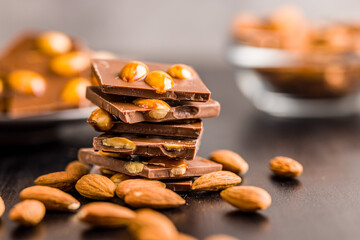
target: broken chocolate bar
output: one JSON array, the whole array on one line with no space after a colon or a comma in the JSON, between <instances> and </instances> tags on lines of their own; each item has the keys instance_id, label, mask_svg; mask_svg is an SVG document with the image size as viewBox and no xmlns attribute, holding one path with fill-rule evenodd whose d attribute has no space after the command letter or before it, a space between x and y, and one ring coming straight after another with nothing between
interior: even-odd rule
<instances>
[{"instance_id":1,"label":"broken chocolate bar","mask_svg":"<svg viewBox=\"0 0 360 240\"><path fill-rule=\"evenodd\" d=\"M134 105L132 102L134 98L102 93L99 87L94 86L87 88L86 97L96 105L119 118L126 123L134 123L146 121L151 122L158 122L188 119L209 118L218 116L220 112L220 104L216 101L211 99L206 102L180 102L176 101L168 102L171 108L167 115L160 119L155 119L148 115L152 110Z\"/></svg>"},{"instance_id":2,"label":"broken chocolate bar","mask_svg":"<svg viewBox=\"0 0 360 240\"><path fill-rule=\"evenodd\" d=\"M112 122L113 126L110 130L105 132L112 133L118 133L146 135L162 136L175 137L179 137L190 138L195 139L199 137L202 131L203 125L201 120L188 120L173 122L152 123L148 122L139 123L131 124L127 124L121 121L117 120ZM97 131L104 132L98 126L96 121L88 119L88 123Z\"/></svg>"},{"instance_id":3,"label":"broken chocolate bar","mask_svg":"<svg viewBox=\"0 0 360 240\"><path fill-rule=\"evenodd\" d=\"M184 161L187 165L187 169L184 173L180 175L176 175L177 171L171 171L175 168L173 167L147 164L146 162L131 161L118 159L113 157L103 155L96 152L92 149L89 148L85 149L80 149L78 153L78 159L82 162L89 164L101 166L114 171L129 175L134 176L144 177L150 179L173 179L194 177L203 175L207 173L218 171L222 170L222 165L206 159L198 157L191 161Z\"/></svg>"},{"instance_id":4,"label":"broken chocolate bar","mask_svg":"<svg viewBox=\"0 0 360 240\"><path fill-rule=\"evenodd\" d=\"M200 144L200 139L172 139L164 137L161 138L157 137L142 137L134 135L122 134L103 134L99 136L94 138L93 145L95 150L100 150L106 152L118 153L123 154L140 156L149 157L157 157L180 158L184 159L191 160L195 157L197 150Z\"/></svg>"},{"instance_id":5,"label":"broken chocolate bar","mask_svg":"<svg viewBox=\"0 0 360 240\"><path fill-rule=\"evenodd\" d=\"M170 100L197 101L208 101L210 98L210 91L201 80L197 73L194 72L194 76L190 79L187 80L174 78L174 86L166 91L165 93L158 94L155 89L148 85L144 80L128 82L120 79L119 74L122 69L129 61L117 60L93 60L92 71L93 69L93 74L101 87L101 91L105 93L128 96L157 99ZM163 71L165 72L172 66L167 64L145 63L148 67L150 72L155 71Z\"/></svg>"},{"instance_id":6,"label":"broken chocolate bar","mask_svg":"<svg viewBox=\"0 0 360 240\"><path fill-rule=\"evenodd\" d=\"M84 95L86 86L91 85L89 57L85 51L88 51L84 46L74 39L69 40L71 45L70 52L54 56L49 55L40 50L38 44L38 40L41 34L36 33L26 33L19 36L5 51L0 58L0 71L5 75L4 80L6 103L5 110L9 116L14 118L43 113L45 113L56 110L86 106L89 106L89 102L82 96L78 96L78 92ZM73 74L66 75L62 75L53 71L50 66L54 58L68 54L72 54L77 60L80 59L84 62L83 67ZM57 63L56 67L60 65L62 70L67 68L62 63Z\"/></svg>"}]
</instances>

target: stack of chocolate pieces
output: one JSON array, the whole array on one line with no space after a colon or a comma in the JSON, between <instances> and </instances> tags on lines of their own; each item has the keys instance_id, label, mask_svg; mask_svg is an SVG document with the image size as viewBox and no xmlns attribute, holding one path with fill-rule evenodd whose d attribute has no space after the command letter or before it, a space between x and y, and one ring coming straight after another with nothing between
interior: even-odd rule
<instances>
[{"instance_id":1,"label":"stack of chocolate pieces","mask_svg":"<svg viewBox=\"0 0 360 240\"><path fill-rule=\"evenodd\" d=\"M172 190L179 191L191 190L192 178L208 173L221 170L221 165L205 159L196 155L200 145L203 125L201 118L217 117L220 112L220 104L210 98L210 92L198 75L191 67L181 64L173 65L137 62L130 62L119 60L92 60L92 74L100 86L87 87L86 98L99 107L90 115L88 122L95 130L104 133L93 139L93 149L80 149L78 156L80 161L110 170L132 176L150 179L164 180Z\"/></svg>"}]
</instances>

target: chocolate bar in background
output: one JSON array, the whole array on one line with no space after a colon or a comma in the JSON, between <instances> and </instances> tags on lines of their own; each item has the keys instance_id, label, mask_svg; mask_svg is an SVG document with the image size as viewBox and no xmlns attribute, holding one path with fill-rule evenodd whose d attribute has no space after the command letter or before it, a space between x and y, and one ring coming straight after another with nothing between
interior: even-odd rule
<instances>
[{"instance_id":1,"label":"chocolate bar in background","mask_svg":"<svg viewBox=\"0 0 360 240\"><path fill-rule=\"evenodd\" d=\"M62 97L63 92L70 80L79 77L87 78L90 83L90 66L78 73L70 76L63 76L56 73L50 69L50 63L54 57L43 53L39 49L37 45L37 41L41 33L34 32L30 32L18 36L5 50L0 59L0 71L7 75L15 70L27 70L41 75L45 81L45 89L41 95L23 94L11 88L8 83L4 84L7 99L6 112L11 117L18 117L38 114L63 109L89 106L91 104L86 99L82 99L79 103L65 101ZM70 51L76 51L81 52L87 55L87 48L77 40L71 39L72 43L72 47ZM6 76L4 81L7 82Z\"/></svg>"},{"instance_id":2,"label":"chocolate bar in background","mask_svg":"<svg viewBox=\"0 0 360 240\"><path fill-rule=\"evenodd\" d=\"M141 162L124 160L108 156L103 155L97 152L90 148L85 149L80 149L78 153L78 159L82 162L89 164L101 166L108 169L128 175L133 176L144 177L150 179L175 179L195 177L203 175L207 173L218 171L222 170L222 165L206 159L198 157L191 161L180 161L180 164L186 163L185 172L177 171L180 169L177 167L164 166L156 165L152 165ZM180 160L172 160L174 161L178 161Z\"/></svg>"},{"instance_id":3,"label":"chocolate bar in background","mask_svg":"<svg viewBox=\"0 0 360 240\"><path fill-rule=\"evenodd\" d=\"M193 120L184 120L172 122L165 122L157 123L145 122L132 124L128 124L118 120L113 121L113 127L106 133L125 134L151 135L156 136L181 137L194 139L199 138L202 132L203 126L202 120L198 119ZM97 125L96 121L89 119L87 121L96 131L103 132Z\"/></svg>"},{"instance_id":4,"label":"chocolate bar in background","mask_svg":"<svg viewBox=\"0 0 360 240\"><path fill-rule=\"evenodd\" d=\"M192 160L195 156L200 144L200 138L196 139L177 139L162 137L143 137L134 135L122 134L108 134L106 133L94 138L93 145L94 149L97 151L101 150L107 152L118 153L132 155L148 157L157 157L180 158L188 160Z\"/></svg>"},{"instance_id":5,"label":"chocolate bar in background","mask_svg":"<svg viewBox=\"0 0 360 240\"><path fill-rule=\"evenodd\" d=\"M135 98L121 96L102 93L99 87L93 86L87 88L86 97L93 103L109 113L117 117L124 122L132 124L145 121L152 122L159 122L189 119L193 119L217 117L220 113L220 104L216 101L211 99L206 102L185 102L174 101L168 102L171 108L165 117L160 119L155 119L149 116L150 109L139 107L132 103Z\"/></svg>"},{"instance_id":6,"label":"chocolate bar in background","mask_svg":"<svg viewBox=\"0 0 360 240\"><path fill-rule=\"evenodd\" d=\"M166 184L166 188L167 188L173 191L178 192L190 191L192 186L193 180L194 179L161 179L160 181L164 182ZM101 169L104 167L95 165L91 168L90 174L97 174L104 175L101 171ZM114 174L116 173L118 172L114 172ZM139 179L143 179L141 178L139 177ZM109 178L111 176L110 174Z\"/></svg>"},{"instance_id":7,"label":"chocolate bar in background","mask_svg":"<svg viewBox=\"0 0 360 240\"><path fill-rule=\"evenodd\" d=\"M101 91L105 93L111 94L154 99L170 100L193 101L209 101L211 92L209 90L201 80L197 73L194 70L194 75L192 79L184 80L174 78L174 85L172 88L161 94L156 93L156 90L150 86L144 81L139 81L127 82L120 79L119 74L121 70L128 62L123 60L102 60L96 59L92 61L92 70L98 82L101 87ZM167 64L150 63L144 62L149 68L149 72L156 71L162 71L166 72L172 66Z\"/></svg>"}]
</instances>

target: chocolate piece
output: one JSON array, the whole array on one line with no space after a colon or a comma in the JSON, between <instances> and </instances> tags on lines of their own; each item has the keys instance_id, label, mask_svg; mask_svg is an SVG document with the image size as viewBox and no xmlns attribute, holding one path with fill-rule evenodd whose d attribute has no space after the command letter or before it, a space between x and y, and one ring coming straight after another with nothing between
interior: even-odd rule
<instances>
[{"instance_id":1,"label":"chocolate piece","mask_svg":"<svg viewBox=\"0 0 360 240\"><path fill-rule=\"evenodd\" d=\"M92 70L98 82L101 87L101 91L105 93L128 96L168 100L177 100L200 101L208 101L210 98L210 91L201 80L197 73L194 73L194 77L188 80L174 79L174 86L162 94L157 94L155 89L148 85L144 80L131 82L122 81L119 77L119 72L129 61L117 60L93 60ZM161 70L166 72L171 66L167 64L149 63L145 63L149 68L149 72Z\"/></svg>"},{"instance_id":2,"label":"chocolate piece","mask_svg":"<svg viewBox=\"0 0 360 240\"><path fill-rule=\"evenodd\" d=\"M78 155L78 159L82 162L95 165L98 165L111 170L125 174L133 176L137 176L152 179L174 179L194 177L203 175L210 172L219 171L222 169L222 165L206 159L198 157L191 161L185 161L187 165L187 171L182 175L174 175L171 171L170 167L155 166L142 163L141 162L127 161L116 158L103 155L96 152L90 148L84 148L79 150ZM134 163L138 165L133 168Z\"/></svg>"},{"instance_id":3,"label":"chocolate piece","mask_svg":"<svg viewBox=\"0 0 360 240\"><path fill-rule=\"evenodd\" d=\"M203 124L201 120L186 120L188 121L177 122L173 122L153 123L147 122L132 124L128 124L121 121L113 121L114 126L107 132L110 133L125 133L132 134L149 135L162 136L177 137L192 138L194 139L199 137L202 131ZM97 131L103 132L97 127L96 122L91 120L86 121Z\"/></svg>"},{"instance_id":4,"label":"chocolate piece","mask_svg":"<svg viewBox=\"0 0 360 240\"><path fill-rule=\"evenodd\" d=\"M126 123L134 123L146 121L151 122L160 122L186 119L209 118L218 116L220 112L220 104L216 101L211 99L206 102L168 102L171 108L168 114L163 119L154 119L149 116L150 109L139 107L131 103L134 98L102 93L99 87L92 86L87 88L86 97L96 105L119 118Z\"/></svg>"},{"instance_id":5,"label":"chocolate piece","mask_svg":"<svg viewBox=\"0 0 360 240\"><path fill-rule=\"evenodd\" d=\"M190 191L192 186L193 180L191 179L184 180L186 179L182 180L178 180L176 181L172 180L168 181L169 180L162 181L166 184L166 188L167 188L173 191L177 192Z\"/></svg>"},{"instance_id":6,"label":"chocolate piece","mask_svg":"<svg viewBox=\"0 0 360 240\"><path fill-rule=\"evenodd\" d=\"M36 44L36 41L39 35L38 33L26 33L19 36L7 49L0 59L0 72L4 72L6 75L15 70L29 70L39 74L46 80L46 88L44 94L40 96L27 95L16 92L9 88L7 83L7 89L6 93L7 101L7 105L5 111L12 117L20 117L57 110L78 107L78 105L66 102L61 98L61 94L64 88L70 79L81 76L90 79L90 68L79 74L69 77L63 77L51 71L49 67L49 64L52 57L44 54L39 50ZM78 41L72 40L73 47L72 51L87 50ZM85 101L80 103L81 106L89 106L89 102L85 99Z\"/></svg>"},{"instance_id":7,"label":"chocolate piece","mask_svg":"<svg viewBox=\"0 0 360 240\"><path fill-rule=\"evenodd\" d=\"M95 150L101 150L107 152L119 153L124 154L148 157L157 157L180 158L184 159L191 160L195 157L197 151L200 144L200 139L181 140L162 137L163 138L155 137L140 137L135 135L119 134L102 134L101 136L95 137L93 141L93 145ZM118 145L111 143L112 139L117 137L124 138L131 141L124 148L122 147L123 143L117 144Z\"/></svg>"}]
</instances>

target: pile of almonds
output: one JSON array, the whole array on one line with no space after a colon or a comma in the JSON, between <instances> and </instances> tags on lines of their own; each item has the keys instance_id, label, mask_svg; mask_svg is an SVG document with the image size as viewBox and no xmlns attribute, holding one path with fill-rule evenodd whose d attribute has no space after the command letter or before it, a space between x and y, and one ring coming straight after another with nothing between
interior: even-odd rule
<instances>
[{"instance_id":1,"label":"pile of almonds","mask_svg":"<svg viewBox=\"0 0 360 240\"><path fill-rule=\"evenodd\" d=\"M36 185L23 189L20 193L21 202L17 204L10 210L9 218L23 225L32 226L41 222L47 210L72 212L80 208L80 202L67 192L75 189L83 196L90 199L105 201L112 199L115 195L124 201L127 205L139 209L135 211L111 202L93 202L85 205L76 213L77 219L92 226L109 227L126 227L135 239L167 239L171 240L182 239L197 239L179 232L173 224L165 215L150 209L161 209L178 207L185 204L185 200L178 194L166 188L165 183L155 180L137 179L105 169L101 172L105 175L95 174L90 174L90 167L78 161L73 161L67 165L65 171L56 172L40 176L34 181ZM211 154L210 159L223 165L224 170L204 175L195 180L192 186L193 191L220 191L221 198L241 211L252 212L268 208L271 204L272 199L268 192L261 188L253 186L237 186L242 180L238 174L245 174L248 170L248 164L240 155L228 150L218 150ZM270 167L275 175L283 177L296 177L302 173L302 165L293 159L285 157L276 157L270 161ZM237 239L226 235L212 235L206 240ZM0 196L0 216L5 212L5 206Z\"/></svg>"}]
</instances>

